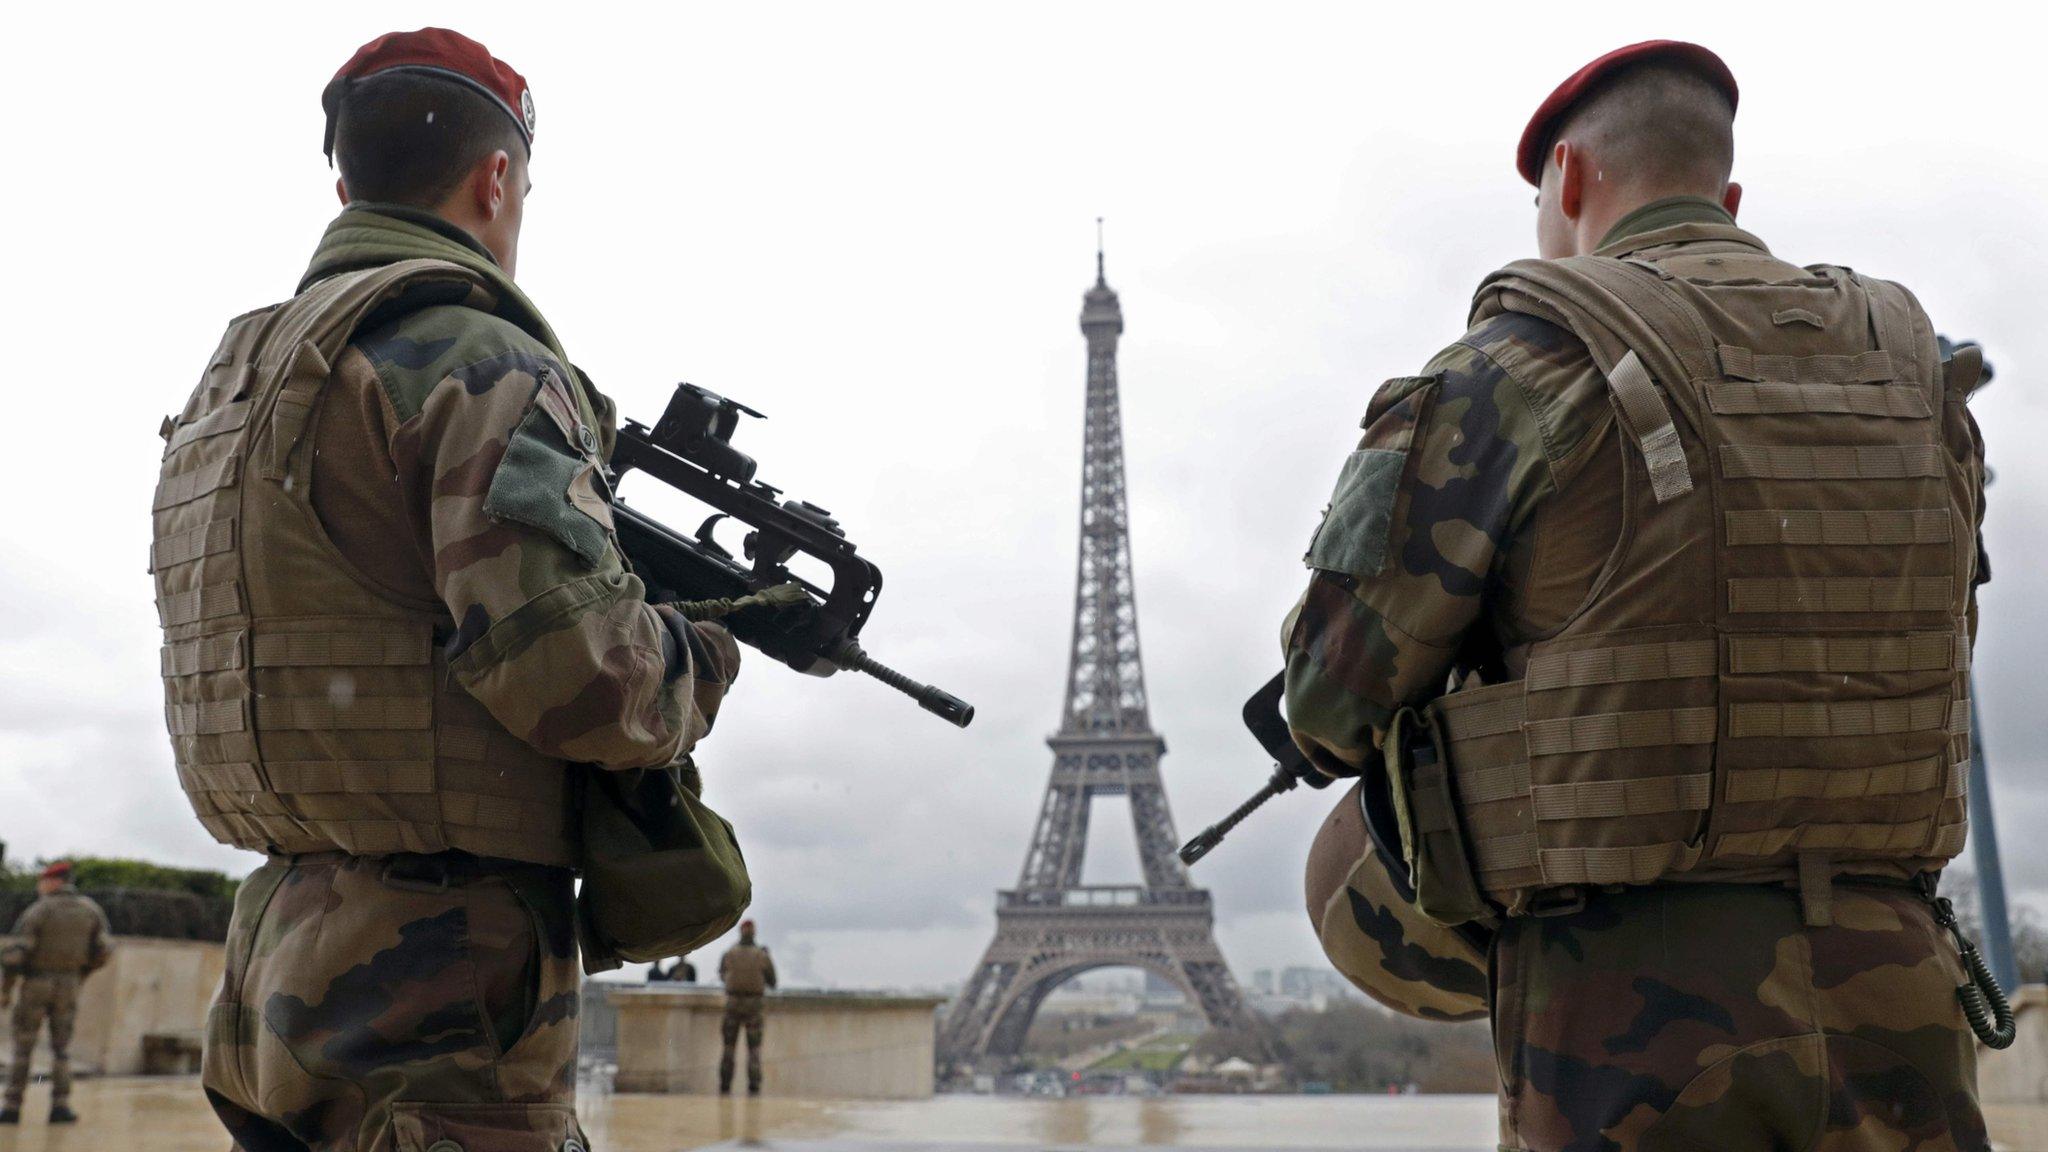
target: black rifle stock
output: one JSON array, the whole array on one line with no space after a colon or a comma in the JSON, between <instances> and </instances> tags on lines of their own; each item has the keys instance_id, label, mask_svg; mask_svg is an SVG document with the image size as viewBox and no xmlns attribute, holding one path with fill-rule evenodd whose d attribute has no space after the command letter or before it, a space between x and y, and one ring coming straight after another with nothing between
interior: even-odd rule
<instances>
[{"instance_id":1,"label":"black rifle stock","mask_svg":"<svg viewBox=\"0 0 2048 1152\"><path fill-rule=\"evenodd\" d=\"M874 660L861 647L858 637L879 596L883 577L824 508L791 498L754 478L757 463L729 443L741 415L760 417L758 411L688 383L679 385L653 429L629 420L619 430L611 462L618 477L635 468L715 509L692 536L677 531L615 499L611 507L619 540L634 570L648 586L649 601L738 599L793 583L808 594L794 605L746 608L721 618L736 639L801 672L826 677L841 669L865 672L917 700L920 706L963 729L973 720L974 707L942 690L916 681ZM799 553L814 558L830 572L830 583L822 586L791 571L787 563ZM714 529L725 518L749 527L738 557L715 539Z\"/></svg>"}]
</instances>

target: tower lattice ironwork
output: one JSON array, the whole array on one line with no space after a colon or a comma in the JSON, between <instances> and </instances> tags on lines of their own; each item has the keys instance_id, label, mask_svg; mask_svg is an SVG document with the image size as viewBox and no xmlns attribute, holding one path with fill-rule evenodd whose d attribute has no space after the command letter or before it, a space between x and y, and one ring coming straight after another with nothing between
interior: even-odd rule
<instances>
[{"instance_id":1,"label":"tower lattice ironwork","mask_svg":"<svg viewBox=\"0 0 2048 1152\"><path fill-rule=\"evenodd\" d=\"M1138 636L1116 358L1123 322L1118 296L1107 285L1098 243L1096 284L1086 292L1079 322L1089 348L1075 613L1065 702L1058 731L1048 741L1055 758L1043 804L1016 888L998 893L996 934L945 1023L941 1047L954 1060L1016 1054L1044 997L1065 981L1092 968L1131 965L1157 974L1179 987L1215 1027L1250 1028L1242 996L1214 939L1210 893L1192 886L1175 852L1178 843L1158 764L1167 746L1151 726ZM1101 795L1127 796L1143 874L1142 885L1088 885L1081 882L1092 801Z\"/></svg>"}]
</instances>

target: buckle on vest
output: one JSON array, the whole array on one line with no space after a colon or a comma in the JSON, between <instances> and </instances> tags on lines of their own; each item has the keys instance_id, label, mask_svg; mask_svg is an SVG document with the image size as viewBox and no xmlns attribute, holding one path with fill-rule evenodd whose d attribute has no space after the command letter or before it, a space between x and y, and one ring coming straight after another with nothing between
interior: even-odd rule
<instances>
[{"instance_id":1,"label":"buckle on vest","mask_svg":"<svg viewBox=\"0 0 2048 1152\"><path fill-rule=\"evenodd\" d=\"M1583 911L1588 905L1588 890L1580 884L1543 891L1532 897L1524 910L1525 915L1538 918L1568 916Z\"/></svg>"}]
</instances>

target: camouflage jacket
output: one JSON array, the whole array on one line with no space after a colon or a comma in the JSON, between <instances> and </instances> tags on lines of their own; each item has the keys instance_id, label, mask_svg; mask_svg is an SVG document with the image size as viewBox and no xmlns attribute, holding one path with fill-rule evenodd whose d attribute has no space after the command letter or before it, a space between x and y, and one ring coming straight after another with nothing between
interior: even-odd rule
<instances>
[{"instance_id":1,"label":"camouflage jacket","mask_svg":"<svg viewBox=\"0 0 2048 1152\"><path fill-rule=\"evenodd\" d=\"M605 476L581 464L574 437L596 435L608 457L615 430L613 405L571 365L544 319L472 237L429 214L397 206L357 204L345 209L324 235L300 288L329 275L421 256L449 260L479 272L492 287L491 311L468 301L431 302L364 323L336 364L316 417L312 499L324 527L367 585L401 603L438 606L447 612L449 658L460 684L514 734L545 754L617 768L667 765L707 733L738 664L738 650L725 630L650 604L615 545Z\"/></svg>"},{"instance_id":2,"label":"camouflage jacket","mask_svg":"<svg viewBox=\"0 0 2048 1152\"><path fill-rule=\"evenodd\" d=\"M1509 650L1561 627L1589 593L1622 528L1623 457L1604 378L1581 341L1564 329L1527 315L1508 313L1481 322L1415 374L1386 381L1369 405L1359 449L1347 462L1307 555L1310 585L1283 625L1287 712L1296 742L1322 771L1339 776L1358 774L1397 710L1441 695L1454 676L1483 672L1489 682L1519 677L1523 670L1505 665ZM1733 219L1709 201L1687 198L1655 202L1618 223L1602 248L1688 222L1729 224Z\"/></svg>"}]
</instances>

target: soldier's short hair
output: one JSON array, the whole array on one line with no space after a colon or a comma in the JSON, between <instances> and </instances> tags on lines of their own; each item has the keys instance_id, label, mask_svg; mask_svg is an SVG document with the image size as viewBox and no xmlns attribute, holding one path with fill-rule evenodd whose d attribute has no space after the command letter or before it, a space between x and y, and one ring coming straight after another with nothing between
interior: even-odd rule
<instances>
[{"instance_id":1,"label":"soldier's short hair","mask_svg":"<svg viewBox=\"0 0 2048 1152\"><path fill-rule=\"evenodd\" d=\"M415 71L388 71L352 83L341 102L336 121L334 159L351 200L385 202L427 208L440 206L481 159L500 149L523 161L527 146L512 119L489 98L461 82Z\"/></svg>"},{"instance_id":2,"label":"soldier's short hair","mask_svg":"<svg viewBox=\"0 0 2048 1152\"><path fill-rule=\"evenodd\" d=\"M1621 69L1577 104L1552 139L1569 139L1585 149L1600 167L1629 182L1665 187L1709 189L1724 184L1732 170L1734 108L1725 92L1695 69L1671 61L1653 59Z\"/></svg>"}]
</instances>

